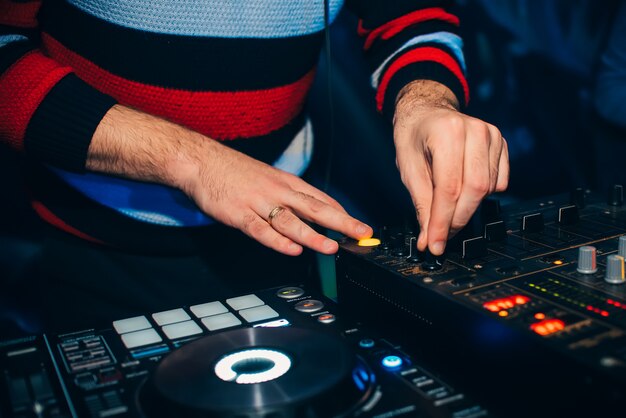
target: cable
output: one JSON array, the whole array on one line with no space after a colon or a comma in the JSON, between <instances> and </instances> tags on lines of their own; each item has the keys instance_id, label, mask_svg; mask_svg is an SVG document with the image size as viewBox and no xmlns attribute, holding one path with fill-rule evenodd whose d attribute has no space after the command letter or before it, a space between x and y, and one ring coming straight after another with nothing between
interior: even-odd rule
<instances>
[{"instance_id":1,"label":"cable","mask_svg":"<svg viewBox=\"0 0 626 418\"><path fill-rule=\"evenodd\" d=\"M329 127L328 150L327 161L324 176L323 188L324 192L328 193L330 186L330 181L334 157L334 147L335 125L332 80L332 64L330 38L330 0L324 0L324 21L326 62L327 66L327 87L329 110Z\"/></svg>"}]
</instances>

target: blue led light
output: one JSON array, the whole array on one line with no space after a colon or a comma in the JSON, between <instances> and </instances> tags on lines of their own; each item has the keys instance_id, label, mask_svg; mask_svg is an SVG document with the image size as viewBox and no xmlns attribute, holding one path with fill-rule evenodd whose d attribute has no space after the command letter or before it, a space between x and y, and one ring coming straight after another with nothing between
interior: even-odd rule
<instances>
[{"instance_id":1,"label":"blue led light","mask_svg":"<svg viewBox=\"0 0 626 418\"><path fill-rule=\"evenodd\" d=\"M375 344L375 342L371 339L367 338L359 341L359 346L363 348L372 348Z\"/></svg>"},{"instance_id":2,"label":"blue led light","mask_svg":"<svg viewBox=\"0 0 626 418\"><path fill-rule=\"evenodd\" d=\"M381 362L384 367L388 369L395 369L399 367L403 364L403 360L399 357L394 355L389 355L385 357L384 357Z\"/></svg>"},{"instance_id":3,"label":"blue led light","mask_svg":"<svg viewBox=\"0 0 626 418\"><path fill-rule=\"evenodd\" d=\"M131 354L134 359L139 359L151 356L154 356L166 353L170 351L169 347L165 346L156 346L158 347L153 347L145 349L132 351Z\"/></svg>"},{"instance_id":4,"label":"blue led light","mask_svg":"<svg viewBox=\"0 0 626 418\"><path fill-rule=\"evenodd\" d=\"M366 385L363 381L359 375L359 373L355 370L352 375L354 381L357 387L361 392L365 391L366 387Z\"/></svg>"}]
</instances>

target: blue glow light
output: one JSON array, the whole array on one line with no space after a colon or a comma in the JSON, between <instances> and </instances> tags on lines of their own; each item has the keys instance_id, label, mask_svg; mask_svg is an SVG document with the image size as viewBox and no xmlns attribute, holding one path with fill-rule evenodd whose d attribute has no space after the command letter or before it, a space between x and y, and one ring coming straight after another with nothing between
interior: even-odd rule
<instances>
[{"instance_id":1,"label":"blue glow light","mask_svg":"<svg viewBox=\"0 0 626 418\"><path fill-rule=\"evenodd\" d=\"M360 340L359 345L360 347L365 348L372 348L375 344L375 342L371 339L368 338Z\"/></svg>"},{"instance_id":2,"label":"blue glow light","mask_svg":"<svg viewBox=\"0 0 626 418\"><path fill-rule=\"evenodd\" d=\"M365 383L364 383L356 369L354 370L352 374L352 377L357 387L361 392L365 391L366 387Z\"/></svg>"},{"instance_id":3,"label":"blue glow light","mask_svg":"<svg viewBox=\"0 0 626 418\"><path fill-rule=\"evenodd\" d=\"M385 357L384 357L381 362L384 367L388 369L394 369L398 368L403 364L403 360L399 357L394 355L389 355Z\"/></svg>"}]
</instances>

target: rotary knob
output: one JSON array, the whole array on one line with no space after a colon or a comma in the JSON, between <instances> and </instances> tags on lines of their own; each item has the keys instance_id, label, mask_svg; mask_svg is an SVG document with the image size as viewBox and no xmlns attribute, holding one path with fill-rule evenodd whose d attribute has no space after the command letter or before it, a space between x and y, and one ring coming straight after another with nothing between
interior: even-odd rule
<instances>
[{"instance_id":1,"label":"rotary knob","mask_svg":"<svg viewBox=\"0 0 626 418\"><path fill-rule=\"evenodd\" d=\"M607 259L605 282L612 284L621 284L625 282L624 263L624 257L617 255L613 254L608 256Z\"/></svg>"},{"instance_id":2,"label":"rotary knob","mask_svg":"<svg viewBox=\"0 0 626 418\"><path fill-rule=\"evenodd\" d=\"M597 266L596 261L597 251L595 247L591 246L584 246L579 248L578 258L578 262L577 271L583 274L593 274L597 272Z\"/></svg>"},{"instance_id":3,"label":"rotary knob","mask_svg":"<svg viewBox=\"0 0 626 418\"><path fill-rule=\"evenodd\" d=\"M626 235L623 235L619 237L618 244L618 255L626 259Z\"/></svg>"}]
</instances>

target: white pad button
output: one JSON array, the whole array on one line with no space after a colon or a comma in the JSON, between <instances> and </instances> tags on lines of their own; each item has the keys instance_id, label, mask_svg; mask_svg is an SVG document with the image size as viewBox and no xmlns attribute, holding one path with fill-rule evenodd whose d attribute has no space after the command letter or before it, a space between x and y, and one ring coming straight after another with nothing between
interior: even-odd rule
<instances>
[{"instance_id":1,"label":"white pad button","mask_svg":"<svg viewBox=\"0 0 626 418\"><path fill-rule=\"evenodd\" d=\"M175 339L185 337L202 333L202 330L194 321L190 320L188 321L162 326L162 330L167 337L172 340Z\"/></svg>"},{"instance_id":2,"label":"white pad button","mask_svg":"<svg viewBox=\"0 0 626 418\"><path fill-rule=\"evenodd\" d=\"M222 314L208 317L201 320L204 325L208 330L213 331L231 327L239 325L242 323L236 316L231 313Z\"/></svg>"},{"instance_id":3,"label":"white pad button","mask_svg":"<svg viewBox=\"0 0 626 418\"><path fill-rule=\"evenodd\" d=\"M254 294L249 294L251 295L246 295L238 297L227 299L226 302L229 305L235 310L239 311L240 310L258 306L264 305L264 302Z\"/></svg>"},{"instance_id":4,"label":"white pad button","mask_svg":"<svg viewBox=\"0 0 626 418\"><path fill-rule=\"evenodd\" d=\"M130 349L150 344L157 343L162 341L162 339L158 333L154 329L150 328L145 330L137 331L125 334L121 336L123 342L126 348Z\"/></svg>"},{"instance_id":5,"label":"white pad button","mask_svg":"<svg viewBox=\"0 0 626 418\"><path fill-rule=\"evenodd\" d=\"M248 322L254 322L271 318L277 317L278 313L269 306L265 305L239 311L239 314Z\"/></svg>"},{"instance_id":6,"label":"white pad button","mask_svg":"<svg viewBox=\"0 0 626 418\"><path fill-rule=\"evenodd\" d=\"M191 305L190 309L195 316L199 318L203 318L203 317L215 315L228 312L228 310L220 301L211 302L192 306Z\"/></svg>"},{"instance_id":7,"label":"white pad button","mask_svg":"<svg viewBox=\"0 0 626 418\"><path fill-rule=\"evenodd\" d=\"M151 324L145 316L138 316L135 317L114 321L113 324L114 329L116 330L118 334L122 334L149 328L151 328Z\"/></svg>"},{"instance_id":8,"label":"white pad button","mask_svg":"<svg viewBox=\"0 0 626 418\"><path fill-rule=\"evenodd\" d=\"M185 321L191 319L189 315L181 308L165 311L152 314L152 318L154 319L156 323L160 325L165 325Z\"/></svg>"}]
</instances>

